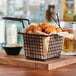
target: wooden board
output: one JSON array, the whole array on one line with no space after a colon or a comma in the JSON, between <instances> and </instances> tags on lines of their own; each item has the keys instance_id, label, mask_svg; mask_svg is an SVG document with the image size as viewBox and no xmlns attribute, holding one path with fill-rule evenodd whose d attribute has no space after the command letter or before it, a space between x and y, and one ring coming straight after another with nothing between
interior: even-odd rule
<instances>
[{"instance_id":1,"label":"wooden board","mask_svg":"<svg viewBox=\"0 0 76 76\"><path fill-rule=\"evenodd\" d=\"M72 64L76 63L76 56L61 56L60 59L57 59L45 62L41 61L39 61L29 60L25 58L24 53L22 53L18 56L10 56L6 55L4 51L0 51L0 64L11 65L11 66L22 67L30 68L35 69L48 70L50 70L62 67Z\"/></svg>"}]
</instances>

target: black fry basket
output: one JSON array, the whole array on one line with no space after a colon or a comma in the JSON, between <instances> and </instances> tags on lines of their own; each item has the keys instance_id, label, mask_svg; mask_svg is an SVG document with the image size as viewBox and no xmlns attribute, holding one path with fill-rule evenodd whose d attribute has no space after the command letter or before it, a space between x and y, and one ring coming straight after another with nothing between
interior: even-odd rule
<instances>
[{"instance_id":1,"label":"black fry basket","mask_svg":"<svg viewBox=\"0 0 76 76\"><path fill-rule=\"evenodd\" d=\"M49 36L45 35L40 35L34 34L20 33L23 37L22 39L23 39L24 48L25 52L25 55L27 59L37 60L44 61L52 59L55 59L60 57L61 49L62 49L63 37L56 35L58 34L47 35ZM47 40L45 43L45 39L47 39ZM50 44L46 45L46 43L48 43ZM48 39L49 37L49 41Z\"/></svg>"},{"instance_id":2,"label":"black fry basket","mask_svg":"<svg viewBox=\"0 0 76 76\"><path fill-rule=\"evenodd\" d=\"M20 33L22 37L24 50L25 51L25 55L27 59L37 60L42 61L47 61L47 60L59 58L61 53L63 40L63 37L60 36L56 34L48 35L42 35L34 34ZM58 23L58 25L61 29L60 24L58 14L56 14L57 16L57 20L54 18L53 18L56 23Z\"/></svg>"}]
</instances>

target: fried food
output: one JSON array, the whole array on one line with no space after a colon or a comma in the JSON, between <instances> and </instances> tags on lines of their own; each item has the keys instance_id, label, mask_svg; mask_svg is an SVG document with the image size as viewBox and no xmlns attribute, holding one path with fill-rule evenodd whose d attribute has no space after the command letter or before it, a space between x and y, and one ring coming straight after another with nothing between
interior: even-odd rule
<instances>
[{"instance_id":1,"label":"fried food","mask_svg":"<svg viewBox=\"0 0 76 76\"><path fill-rule=\"evenodd\" d=\"M38 31L42 31L42 28L39 26L37 26L34 30L34 32Z\"/></svg>"},{"instance_id":2,"label":"fried food","mask_svg":"<svg viewBox=\"0 0 76 76\"><path fill-rule=\"evenodd\" d=\"M30 25L27 31L27 33L34 33L34 29L37 27L34 25Z\"/></svg>"},{"instance_id":3,"label":"fried food","mask_svg":"<svg viewBox=\"0 0 76 76\"><path fill-rule=\"evenodd\" d=\"M53 32L61 32L63 31L59 28L55 26L47 24L48 23L39 23L38 26L36 26L33 24L30 25L27 31L27 33L36 33L34 32L39 31L49 34Z\"/></svg>"},{"instance_id":4,"label":"fried food","mask_svg":"<svg viewBox=\"0 0 76 76\"><path fill-rule=\"evenodd\" d=\"M41 23L37 26L39 26L43 29L41 30L45 30L48 26L51 26L49 24L45 23Z\"/></svg>"},{"instance_id":5,"label":"fried food","mask_svg":"<svg viewBox=\"0 0 76 76\"><path fill-rule=\"evenodd\" d=\"M56 28L52 26L50 26L45 29L45 33L49 34L53 32L56 32Z\"/></svg>"},{"instance_id":6,"label":"fried food","mask_svg":"<svg viewBox=\"0 0 76 76\"><path fill-rule=\"evenodd\" d=\"M56 30L56 26L50 25L51 28L55 28Z\"/></svg>"},{"instance_id":7,"label":"fried food","mask_svg":"<svg viewBox=\"0 0 76 76\"><path fill-rule=\"evenodd\" d=\"M44 30L49 26L51 26L49 24L45 23L43 23L42 26L43 30Z\"/></svg>"},{"instance_id":8,"label":"fried food","mask_svg":"<svg viewBox=\"0 0 76 76\"><path fill-rule=\"evenodd\" d=\"M26 32L30 34L34 32L32 30L28 30L28 31Z\"/></svg>"},{"instance_id":9,"label":"fried food","mask_svg":"<svg viewBox=\"0 0 76 76\"><path fill-rule=\"evenodd\" d=\"M61 32L63 31L59 28L56 28L56 32Z\"/></svg>"},{"instance_id":10,"label":"fried food","mask_svg":"<svg viewBox=\"0 0 76 76\"><path fill-rule=\"evenodd\" d=\"M37 27L34 25L30 25L28 30L32 30Z\"/></svg>"}]
</instances>

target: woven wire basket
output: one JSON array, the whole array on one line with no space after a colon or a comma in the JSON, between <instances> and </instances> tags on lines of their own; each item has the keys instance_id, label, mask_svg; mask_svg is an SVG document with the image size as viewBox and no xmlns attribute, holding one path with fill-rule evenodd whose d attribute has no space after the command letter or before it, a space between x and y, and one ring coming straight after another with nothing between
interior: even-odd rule
<instances>
[{"instance_id":1,"label":"woven wire basket","mask_svg":"<svg viewBox=\"0 0 76 76\"><path fill-rule=\"evenodd\" d=\"M34 34L20 33L23 37L23 41L25 53L26 58L28 59L37 60L44 61L52 59L55 59L60 57L60 54L62 49L63 37L56 35L58 34L46 35L42 35ZM50 39L46 42L49 44L46 44L45 39L46 39L48 38Z\"/></svg>"}]
</instances>

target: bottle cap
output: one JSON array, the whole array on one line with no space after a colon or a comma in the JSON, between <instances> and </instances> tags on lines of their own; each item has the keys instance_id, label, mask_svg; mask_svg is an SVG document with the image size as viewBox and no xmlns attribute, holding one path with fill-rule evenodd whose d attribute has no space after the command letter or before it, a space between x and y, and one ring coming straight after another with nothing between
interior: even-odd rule
<instances>
[{"instance_id":1,"label":"bottle cap","mask_svg":"<svg viewBox=\"0 0 76 76\"><path fill-rule=\"evenodd\" d=\"M55 5L48 5L49 8L55 8Z\"/></svg>"}]
</instances>

